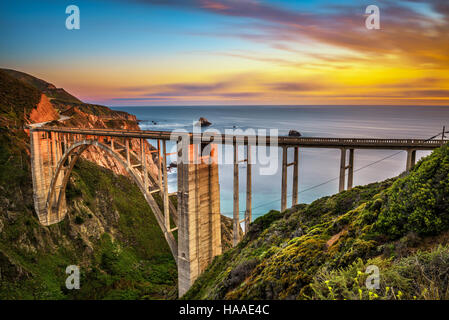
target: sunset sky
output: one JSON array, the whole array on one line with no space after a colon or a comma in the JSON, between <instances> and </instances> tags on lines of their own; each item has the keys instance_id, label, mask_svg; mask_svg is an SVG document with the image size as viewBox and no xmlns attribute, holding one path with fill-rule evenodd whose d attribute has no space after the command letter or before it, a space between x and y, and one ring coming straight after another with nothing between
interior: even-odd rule
<instances>
[{"instance_id":1,"label":"sunset sky","mask_svg":"<svg viewBox=\"0 0 449 320\"><path fill-rule=\"evenodd\" d=\"M260 104L335 105L347 104L366 105L449 105L449 0L383 0L379 1L311 0L186 0L21 1L2 1L0 5L0 67L10 68L29 73L64 88L84 101L112 106L147 105L256 105ZM81 29L69 31L65 27L65 7L76 4L81 10ZM368 30L365 26L365 8L371 4L378 5L381 15L381 30Z\"/></svg>"}]
</instances>

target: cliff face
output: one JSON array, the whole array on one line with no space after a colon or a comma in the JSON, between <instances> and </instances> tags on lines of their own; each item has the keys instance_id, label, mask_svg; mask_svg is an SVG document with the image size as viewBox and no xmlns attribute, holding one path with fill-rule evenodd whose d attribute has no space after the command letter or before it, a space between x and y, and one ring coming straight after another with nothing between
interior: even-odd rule
<instances>
[{"instance_id":1,"label":"cliff face","mask_svg":"<svg viewBox=\"0 0 449 320\"><path fill-rule=\"evenodd\" d=\"M56 111L48 98L45 94L41 94L41 98L36 108L33 108L30 114L29 119L30 123L36 123L47 122L55 120L58 120L59 118L58 112Z\"/></svg>"}]
</instances>

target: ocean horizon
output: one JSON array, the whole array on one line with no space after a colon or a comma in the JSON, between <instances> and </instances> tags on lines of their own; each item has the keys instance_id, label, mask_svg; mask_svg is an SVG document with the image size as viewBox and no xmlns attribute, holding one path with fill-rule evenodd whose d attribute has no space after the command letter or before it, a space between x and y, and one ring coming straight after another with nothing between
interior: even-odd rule
<instances>
[{"instance_id":1,"label":"ocean horizon","mask_svg":"<svg viewBox=\"0 0 449 320\"><path fill-rule=\"evenodd\" d=\"M180 106L170 106L110 107L115 110L125 111L137 116L142 130L158 130L165 131L182 130L193 131L193 124L202 116L213 123L209 128L216 129L224 133L226 129L266 129L277 129L280 135L288 135L289 130L297 130L305 137L380 138L414 138L427 139L441 132L444 125L449 126L449 107L437 106L339 106L332 105L316 106L260 106ZM340 159L340 149L323 149L301 148L299 152L299 203L310 203L319 198L337 193ZM380 181L397 176L405 170L406 153L393 150L355 150L354 186ZM280 210L281 180L280 164L274 175L260 176L257 163L253 168L253 215L254 219L273 209ZM221 213L231 218L233 210L233 165L220 165L219 172L221 199ZM240 209L242 217L245 209L245 197L246 179L242 178L240 182ZM176 169L169 172L169 192L177 191ZM291 168L289 168L288 179L288 206L291 202ZM417 160L429 154L427 151L417 151ZM246 165L241 163L240 168L242 177L246 177ZM239 149L239 160L244 158L243 149ZM288 157L289 162L293 160L293 154L290 150ZM168 149L173 148L174 143L168 143ZM278 164L282 163L278 149ZM175 156L167 162L176 161ZM152 145L156 142L149 140ZM379 163L371 164L382 159ZM230 145L223 148L232 148Z\"/></svg>"}]
</instances>

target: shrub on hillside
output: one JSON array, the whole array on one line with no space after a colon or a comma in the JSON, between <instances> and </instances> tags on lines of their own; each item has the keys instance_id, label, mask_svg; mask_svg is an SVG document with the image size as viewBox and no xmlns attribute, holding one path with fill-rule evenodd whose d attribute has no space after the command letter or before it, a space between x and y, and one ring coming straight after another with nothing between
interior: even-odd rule
<instances>
[{"instance_id":1,"label":"shrub on hillside","mask_svg":"<svg viewBox=\"0 0 449 320\"><path fill-rule=\"evenodd\" d=\"M436 150L431 156L427 157L425 161L421 161L413 171L408 175L397 180L388 191L384 194L384 204L380 212L376 225L376 230L395 238L402 236L411 231L415 232L419 235L428 235L437 234L442 231L449 229L449 149L447 145L441 148Z\"/></svg>"},{"instance_id":2,"label":"shrub on hillside","mask_svg":"<svg viewBox=\"0 0 449 320\"><path fill-rule=\"evenodd\" d=\"M348 267L330 271L323 267L315 276L310 286L313 293L309 298L313 299L336 300L397 300L406 299L410 300L417 299L449 299L449 246L439 246L431 251L420 251L410 256L395 261L390 259L376 258L365 261L358 259ZM379 289L367 289L366 280L369 275L365 272L370 264L378 267L380 271L380 284Z\"/></svg>"}]
</instances>

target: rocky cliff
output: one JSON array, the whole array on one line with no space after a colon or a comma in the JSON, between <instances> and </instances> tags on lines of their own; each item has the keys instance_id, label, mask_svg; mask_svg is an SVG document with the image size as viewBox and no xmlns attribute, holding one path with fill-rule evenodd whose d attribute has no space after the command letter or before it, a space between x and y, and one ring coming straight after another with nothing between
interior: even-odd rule
<instances>
[{"instance_id":1,"label":"rocky cliff","mask_svg":"<svg viewBox=\"0 0 449 320\"><path fill-rule=\"evenodd\" d=\"M51 103L48 97L43 93L42 92L40 101L37 105L36 108L33 108L29 116L29 122L31 123L35 123L50 122L59 119L59 115Z\"/></svg>"}]
</instances>

